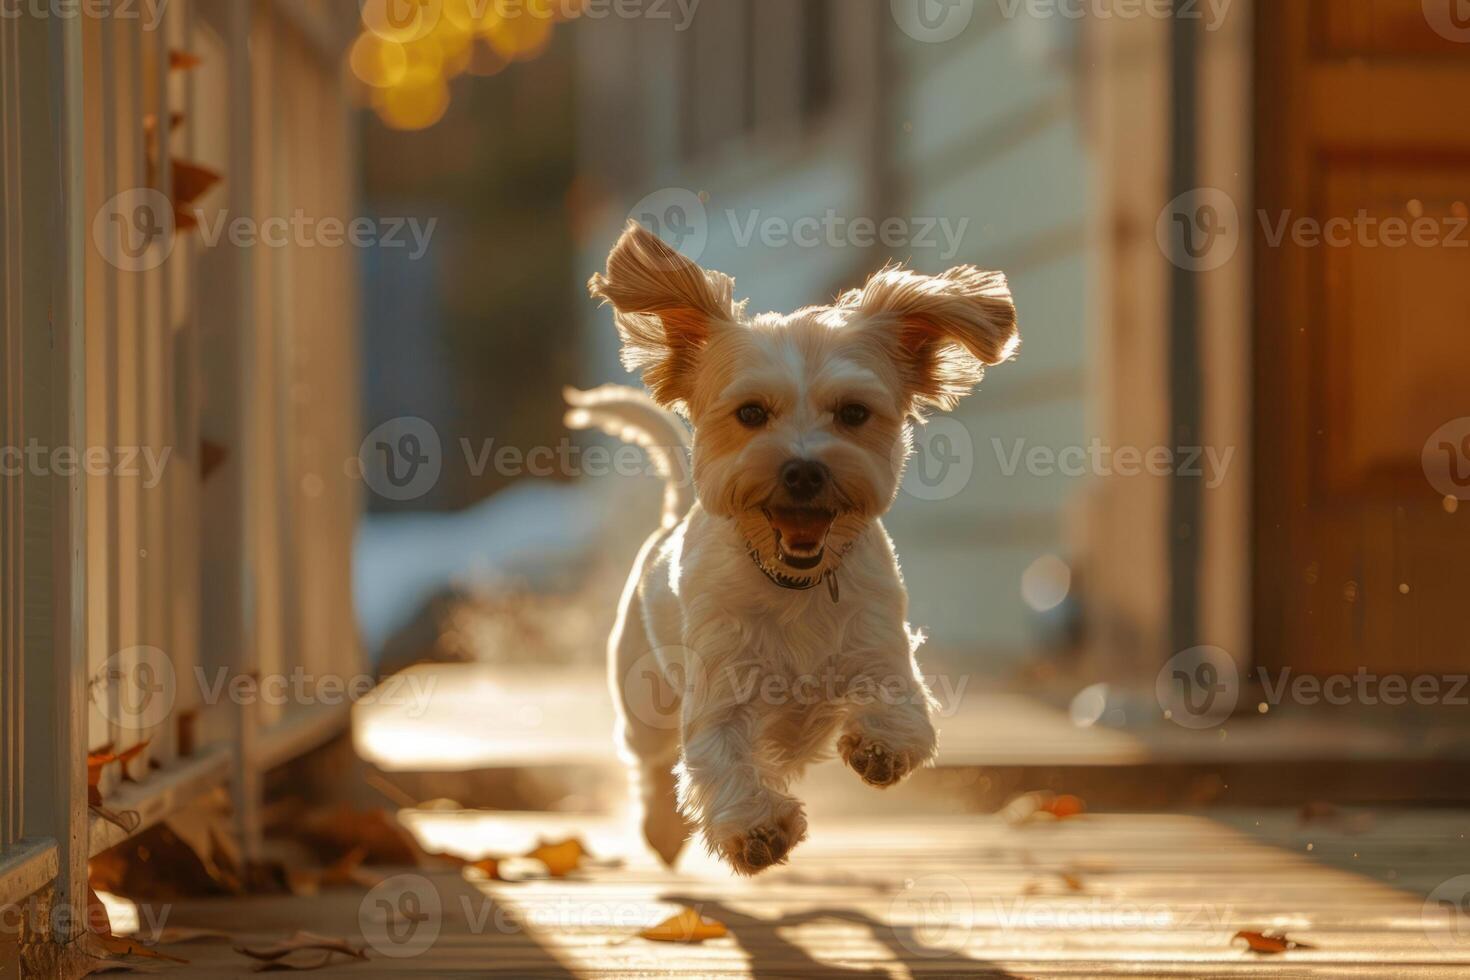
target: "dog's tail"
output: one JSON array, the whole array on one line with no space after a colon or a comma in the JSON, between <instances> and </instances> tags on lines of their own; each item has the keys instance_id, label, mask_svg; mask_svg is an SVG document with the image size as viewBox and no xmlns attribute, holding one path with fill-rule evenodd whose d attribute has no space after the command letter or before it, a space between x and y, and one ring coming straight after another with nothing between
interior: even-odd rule
<instances>
[{"instance_id":1,"label":"dog's tail","mask_svg":"<svg viewBox=\"0 0 1470 980\"><path fill-rule=\"evenodd\" d=\"M630 387L611 384L585 391L566 386L562 392L569 407L564 417L565 424L572 429L595 429L643 448L666 483L662 521L665 527L672 527L682 519L694 502L688 451L690 443L688 430L675 414L661 407L646 394Z\"/></svg>"}]
</instances>

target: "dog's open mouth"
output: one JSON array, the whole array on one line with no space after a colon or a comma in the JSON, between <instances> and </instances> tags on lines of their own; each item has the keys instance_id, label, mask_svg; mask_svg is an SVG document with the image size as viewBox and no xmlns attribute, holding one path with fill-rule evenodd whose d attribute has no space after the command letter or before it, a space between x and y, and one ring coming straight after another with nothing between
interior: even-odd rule
<instances>
[{"instance_id":1,"label":"dog's open mouth","mask_svg":"<svg viewBox=\"0 0 1470 980\"><path fill-rule=\"evenodd\" d=\"M805 570L817 567L822 560L826 539L836 515L831 511L822 508L806 507L773 506L765 509L765 515L776 536L777 555L784 564L793 569Z\"/></svg>"}]
</instances>

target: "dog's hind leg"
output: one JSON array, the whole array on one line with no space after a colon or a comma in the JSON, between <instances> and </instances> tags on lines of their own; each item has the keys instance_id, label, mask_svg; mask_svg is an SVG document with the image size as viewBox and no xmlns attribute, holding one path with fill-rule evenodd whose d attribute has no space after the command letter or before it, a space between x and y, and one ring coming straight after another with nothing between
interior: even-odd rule
<instances>
[{"instance_id":1,"label":"dog's hind leg","mask_svg":"<svg viewBox=\"0 0 1470 980\"><path fill-rule=\"evenodd\" d=\"M644 836L665 864L672 866L693 830L678 809L674 769L680 755L681 663L673 663L667 671L649 638L636 588L642 561L636 563L609 643L609 679L618 715L616 738L620 753L629 765L633 786L642 803Z\"/></svg>"}]
</instances>

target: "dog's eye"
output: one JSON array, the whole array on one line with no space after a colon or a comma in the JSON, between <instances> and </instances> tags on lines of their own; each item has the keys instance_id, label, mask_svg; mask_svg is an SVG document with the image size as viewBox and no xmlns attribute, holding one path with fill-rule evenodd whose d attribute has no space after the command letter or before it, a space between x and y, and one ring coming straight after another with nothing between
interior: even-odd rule
<instances>
[{"instance_id":1,"label":"dog's eye","mask_svg":"<svg viewBox=\"0 0 1470 980\"><path fill-rule=\"evenodd\" d=\"M743 425L750 428L755 428L763 425L768 420L768 412L764 407L756 403L749 403L740 407L736 413L738 421Z\"/></svg>"},{"instance_id":2,"label":"dog's eye","mask_svg":"<svg viewBox=\"0 0 1470 980\"><path fill-rule=\"evenodd\" d=\"M860 426L870 418L870 410L865 406L854 402L840 407L837 418L846 426Z\"/></svg>"}]
</instances>

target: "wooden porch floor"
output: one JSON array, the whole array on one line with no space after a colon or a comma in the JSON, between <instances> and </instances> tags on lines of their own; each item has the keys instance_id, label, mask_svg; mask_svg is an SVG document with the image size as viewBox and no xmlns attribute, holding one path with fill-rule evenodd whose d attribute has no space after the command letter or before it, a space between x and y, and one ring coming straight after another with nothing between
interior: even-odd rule
<instances>
[{"instance_id":1,"label":"wooden porch floor","mask_svg":"<svg viewBox=\"0 0 1470 980\"><path fill-rule=\"evenodd\" d=\"M1304 822L1296 810L1224 811L1178 815L1088 814L1066 820L1014 825L999 816L924 815L865 817L849 802L812 811L812 833L788 865L753 880L737 880L699 854L687 854L677 874L658 869L624 821L548 814L412 813L406 818L428 845L471 853L515 848L574 832L596 855L624 861L568 879L473 883L460 874L402 871L374 890L338 890L314 897L179 902L167 909L166 926L218 927L247 942L269 943L300 929L367 942L370 961L328 966L319 976L711 977L1174 976L1233 977L1470 977L1470 933L1425 900L1434 891L1465 908L1466 894L1448 894L1441 883L1470 871L1470 811L1388 810ZM694 945L649 942L635 934L686 905L729 926L729 936ZM165 970L176 975L249 976L252 964L221 941L163 947L192 962ZM1238 930L1281 931L1310 946L1271 956L1253 953L1232 938ZM414 927L388 937L383 915L392 908L410 912Z\"/></svg>"}]
</instances>

